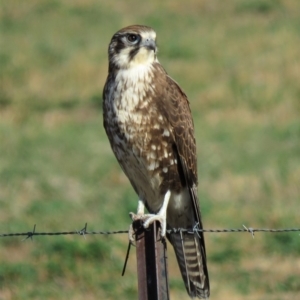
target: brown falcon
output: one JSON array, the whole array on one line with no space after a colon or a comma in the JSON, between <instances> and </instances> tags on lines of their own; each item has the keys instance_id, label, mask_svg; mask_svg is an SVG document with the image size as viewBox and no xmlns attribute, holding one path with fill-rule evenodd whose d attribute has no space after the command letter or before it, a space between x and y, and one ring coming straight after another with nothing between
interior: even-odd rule
<instances>
[{"instance_id":1,"label":"brown falcon","mask_svg":"<svg viewBox=\"0 0 300 300\"><path fill-rule=\"evenodd\" d=\"M104 126L114 153L120 165L130 181L139 198L137 216L144 220L145 227L156 220L160 221L162 230L162 236L166 236L166 229L179 228L202 228L202 224L197 194L197 163L193 121L187 97L179 86L166 72L157 59L156 33L151 27L134 25L122 29L113 35L108 49L109 61L109 71L103 94ZM173 246L186 288L191 297L209 298L209 285L204 238L201 232L193 234L181 233L167 233L167 237ZM144 206L151 214L144 215Z\"/></svg>"}]
</instances>

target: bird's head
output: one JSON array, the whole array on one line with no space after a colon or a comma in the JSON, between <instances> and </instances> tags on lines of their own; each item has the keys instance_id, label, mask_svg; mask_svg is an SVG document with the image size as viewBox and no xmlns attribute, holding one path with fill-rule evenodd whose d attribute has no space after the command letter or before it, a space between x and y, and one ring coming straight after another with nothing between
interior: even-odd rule
<instances>
[{"instance_id":1,"label":"bird's head","mask_svg":"<svg viewBox=\"0 0 300 300\"><path fill-rule=\"evenodd\" d=\"M115 34L113 36L110 43L108 52L109 56L109 65L110 70L115 68L120 69L129 69L136 66L140 65L144 65L151 64L157 60L156 54L157 54L156 38L156 34L154 30L148 26L138 25L133 25L124 28L120 30Z\"/></svg>"}]
</instances>

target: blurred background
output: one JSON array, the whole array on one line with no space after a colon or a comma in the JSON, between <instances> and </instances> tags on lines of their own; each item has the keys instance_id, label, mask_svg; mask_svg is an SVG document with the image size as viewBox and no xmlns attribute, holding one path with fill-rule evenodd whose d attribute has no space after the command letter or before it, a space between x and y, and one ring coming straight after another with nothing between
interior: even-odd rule
<instances>
[{"instance_id":1,"label":"blurred background","mask_svg":"<svg viewBox=\"0 0 300 300\"><path fill-rule=\"evenodd\" d=\"M241 228L244 223L247 227L278 228L300 227L300 37L300 2L296 0L186 0L151 1L57 0L0 0L0 233L28 232L37 224L36 232L80 230L87 221L89 230L126 230L131 222L128 212L137 210L137 197L113 156L102 125L102 90L107 74L107 49L111 36L121 28L133 24L144 24L153 27L158 35L159 59L168 72L188 94L195 123L198 149L199 195L205 228ZM137 275L134 248L131 253L125 277L120 277L127 248L127 234L111 236L95 236L35 237L32 242L18 237L0 238L0 299L137 299ZM254 240L248 233L206 233L206 239L211 288L211 299L281 300L298 298L300 291L300 238L298 232L282 234L256 233ZM168 247L171 299L188 299L172 249Z\"/></svg>"}]
</instances>

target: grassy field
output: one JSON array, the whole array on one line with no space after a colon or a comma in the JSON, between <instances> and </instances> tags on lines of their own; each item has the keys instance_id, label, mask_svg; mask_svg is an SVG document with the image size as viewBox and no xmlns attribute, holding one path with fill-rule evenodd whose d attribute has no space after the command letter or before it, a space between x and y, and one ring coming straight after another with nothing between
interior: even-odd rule
<instances>
[{"instance_id":1,"label":"grassy field","mask_svg":"<svg viewBox=\"0 0 300 300\"><path fill-rule=\"evenodd\" d=\"M158 31L159 59L168 72L188 94L194 118L198 148L199 194L205 228L241 228L243 224L250 227L279 228L300 227L300 2L296 0L243 0L221 1L211 0L161 1L47 0L0 0L0 233L28 231L37 223L37 231L67 231L80 230L88 221L88 230L115 230L128 228L130 221L127 212L136 210L137 198L111 152L102 124L102 90L107 74L107 48L111 37L118 29L131 24L146 24ZM100 236L36 237L33 241L16 238L0 238L0 299L137 299L137 286L135 255L132 251L125 277L120 277L127 248L126 235ZM211 234L206 237L211 286L211 299L280 300L298 299L300 291L300 239L298 233L276 234L257 233L253 240L250 234ZM188 299L172 250L169 246L169 264L171 299Z\"/></svg>"}]
</instances>

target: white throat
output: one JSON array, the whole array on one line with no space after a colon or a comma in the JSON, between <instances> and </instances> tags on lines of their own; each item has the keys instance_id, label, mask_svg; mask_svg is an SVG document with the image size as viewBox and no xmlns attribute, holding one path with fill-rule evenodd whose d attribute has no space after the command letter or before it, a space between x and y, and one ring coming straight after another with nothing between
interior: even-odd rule
<instances>
[{"instance_id":1,"label":"white throat","mask_svg":"<svg viewBox=\"0 0 300 300\"><path fill-rule=\"evenodd\" d=\"M133 107L137 105L139 101L141 101L146 96L146 92L150 89L152 89L152 85L151 85L153 77L153 67L151 63L145 64L141 64L135 63L131 67L127 69L123 69L119 70L115 79L116 87L116 92L119 96L115 97L115 100L122 98L122 102L121 107L126 103Z\"/></svg>"}]
</instances>

